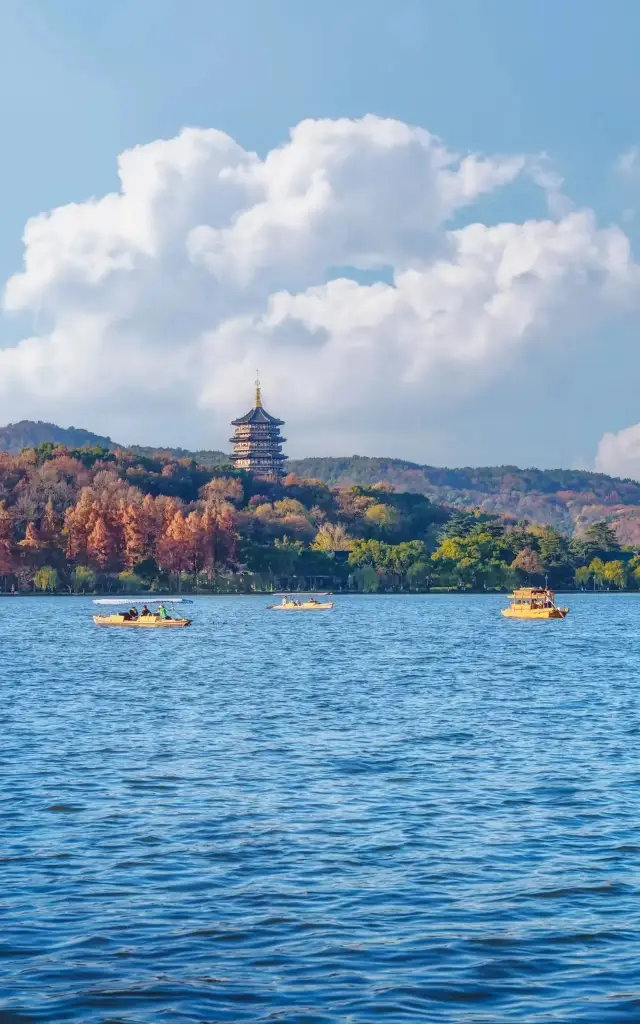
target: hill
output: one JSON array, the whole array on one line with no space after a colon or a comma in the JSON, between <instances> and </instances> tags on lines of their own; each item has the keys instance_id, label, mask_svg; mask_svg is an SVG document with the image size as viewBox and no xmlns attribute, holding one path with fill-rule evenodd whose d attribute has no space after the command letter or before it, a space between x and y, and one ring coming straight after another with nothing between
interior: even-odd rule
<instances>
[{"instance_id":1,"label":"hill","mask_svg":"<svg viewBox=\"0 0 640 1024\"><path fill-rule=\"evenodd\" d=\"M513 466L466 468L439 468L398 459L351 456L289 460L288 470L301 477L318 479L332 486L370 486L381 481L399 491L425 495L435 503L463 507L479 507L487 511L552 526L568 533L604 519L613 524L621 544L640 546L640 483L588 471L557 469L551 470L523 469ZM162 454L178 459L192 459L210 469L226 464L229 457L221 451L120 445L110 439L76 427L64 428L44 422L23 421L0 428L0 449L13 453L48 442L74 449L86 446L128 450L147 459Z\"/></svg>"},{"instance_id":2,"label":"hill","mask_svg":"<svg viewBox=\"0 0 640 1024\"><path fill-rule=\"evenodd\" d=\"M12 454L17 454L25 448L34 447L47 442L67 447L71 449L97 446L101 448L113 449L117 447L109 437L98 435L84 429L75 427L63 428L51 423L36 421L23 420L17 423L0 428L0 451L6 451Z\"/></svg>"},{"instance_id":3,"label":"hill","mask_svg":"<svg viewBox=\"0 0 640 1024\"><path fill-rule=\"evenodd\" d=\"M137 455L150 458L161 456L170 456L174 459L193 459L200 465L210 469L229 464L229 455L217 450L204 450L192 451L181 448L158 448L150 446L143 446L133 445L131 446L117 446L132 452Z\"/></svg>"},{"instance_id":4,"label":"hill","mask_svg":"<svg viewBox=\"0 0 640 1024\"><path fill-rule=\"evenodd\" d=\"M378 481L387 483L397 490L424 494L434 502L463 507L480 507L484 510L548 525L569 532L603 519L611 522L622 544L640 545L640 482L588 471L557 469L550 470L526 469L510 466L449 469L422 465L402 460L353 456L341 458L313 458L290 461L289 469L303 477L317 478L335 486L369 486Z\"/></svg>"},{"instance_id":5,"label":"hill","mask_svg":"<svg viewBox=\"0 0 640 1024\"><path fill-rule=\"evenodd\" d=\"M220 451L212 450L205 450L193 452L182 448L160 448L153 446L124 445L114 441L110 437L96 434L85 429L73 427L64 428L52 423L37 421L24 420L0 428L0 451L16 454L26 448L37 448L40 444L47 443L63 446L72 450L84 447L97 447L114 451L118 449L131 451L143 457L151 457L162 454L178 460L185 458L194 459L201 465L211 468L228 463L228 455Z\"/></svg>"},{"instance_id":6,"label":"hill","mask_svg":"<svg viewBox=\"0 0 640 1024\"><path fill-rule=\"evenodd\" d=\"M72 449L48 442L15 455L0 452L0 592L141 592L145 589L234 593L282 590L423 591L432 589L498 591L547 577L551 588L640 588L640 555L622 550L611 528L601 521L572 539L551 527L520 523L490 512L439 505L422 493L398 491L384 485L337 487L290 473L282 481L266 481L226 466L208 469L191 459L133 454L132 450L91 447Z\"/></svg>"}]
</instances>

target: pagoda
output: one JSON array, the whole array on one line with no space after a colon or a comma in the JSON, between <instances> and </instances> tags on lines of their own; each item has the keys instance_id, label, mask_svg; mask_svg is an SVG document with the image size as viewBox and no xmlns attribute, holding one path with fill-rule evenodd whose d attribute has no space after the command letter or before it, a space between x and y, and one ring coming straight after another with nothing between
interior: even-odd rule
<instances>
[{"instance_id":1,"label":"pagoda","mask_svg":"<svg viewBox=\"0 0 640 1024\"><path fill-rule=\"evenodd\" d=\"M231 461L235 468L249 471L259 478L278 481L284 473L283 465L287 458L280 449L286 439L281 436L280 429L284 422L270 415L262 406L260 380L256 379L255 407L242 417L232 421L235 431L234 437L230 439L233 445Z\"/></svg>"}]
</instances>

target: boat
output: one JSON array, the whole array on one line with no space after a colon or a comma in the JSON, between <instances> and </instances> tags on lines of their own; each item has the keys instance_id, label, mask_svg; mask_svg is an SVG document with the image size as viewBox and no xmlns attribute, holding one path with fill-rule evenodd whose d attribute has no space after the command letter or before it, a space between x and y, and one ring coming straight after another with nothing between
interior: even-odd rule
<instances>
[{"instance_id":1,"label":"boat","mask_svg":"<svg viewBox=\"0 0 640 1024\"><path fill-rule=\"evenodd\" d=\"M329 601L325 602L318 601L313 597L303 601L284 596L281 603L267 606L269 610L302 611L310 611L329 610L334 607L334 602Z\"/></svg>"},{"instance_id":2,"label":"boat","mask_svg":"<svg viewBox=\"0 0 640 1024\"><path fill-rule=\"evenodd\" d=\"M94 624L101 626L112 626L130 628L185 628L191 624L191 618L169 616L166 612L166 605L193 603L185 598L167 598L159 599L137 598L127 598L125 599L98 599L93 601L95 605L124 606L124 611L107 614L97 614L93 616ZM142 614L138 609L138 604L148 608L148 614ZM157 606L157 611L152 611L152 606ZM164 606L165 614L160 611Z\"/></svg>"},{"instance_id":3,"label":"boat","mask_svg":"<svg viewBox=\"0 0 640 1024\"><path fill-rule=\"evenodd\" d=\"M555 603L555 593L547 587L541 588L521 588L516 590L510 595L511 605L507 608L502 610L502 616L521 619L563 619L569 614L569 607L558 607Z\"/></svg>"}]
</instances>

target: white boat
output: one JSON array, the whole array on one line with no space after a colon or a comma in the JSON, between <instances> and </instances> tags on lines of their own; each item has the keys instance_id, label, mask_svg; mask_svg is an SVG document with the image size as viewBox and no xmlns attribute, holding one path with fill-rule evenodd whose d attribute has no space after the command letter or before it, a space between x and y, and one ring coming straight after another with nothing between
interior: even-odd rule
<instances>
[{"instance_id":1,"label":"white boat","mask_svg":"<svg viewBox=\"0 0 640 1024\"><path fill-rule=\"evenodd\" d=\"M316 600L316 596L329 596L327 595L316 595L301 601L288 596L283 596L281 603L267 606L268 610L297 611L310 611L329 610L334 607L334 603L330 601L324 602Z\"/></svg>"}]
</instances>

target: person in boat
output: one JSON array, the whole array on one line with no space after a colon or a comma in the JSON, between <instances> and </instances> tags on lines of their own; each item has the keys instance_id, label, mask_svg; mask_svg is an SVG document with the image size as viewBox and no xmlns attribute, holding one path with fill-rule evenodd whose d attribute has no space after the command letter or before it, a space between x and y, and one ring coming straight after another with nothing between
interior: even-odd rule
<instances>
[{"instance_id":1,"label":"person in boat","mask_svg":"<svg viewBox=\"0 0 640 1024\"><path fill-rule=\"evenodd\" d=\"M152 614L145 602L141 612L141 617L148 617Z\"/></svg>"},{"instance_id":2,"label":"person in boat","mask_svg":"<svg viewBox=\"0 0 640 1024\"><path fill-rule=\"evenodd\" d=\"M158 609L158 615L160 619L166 620L170 618L170 616L164 604L161 604Z\"/></svg>"}]
</instances>

